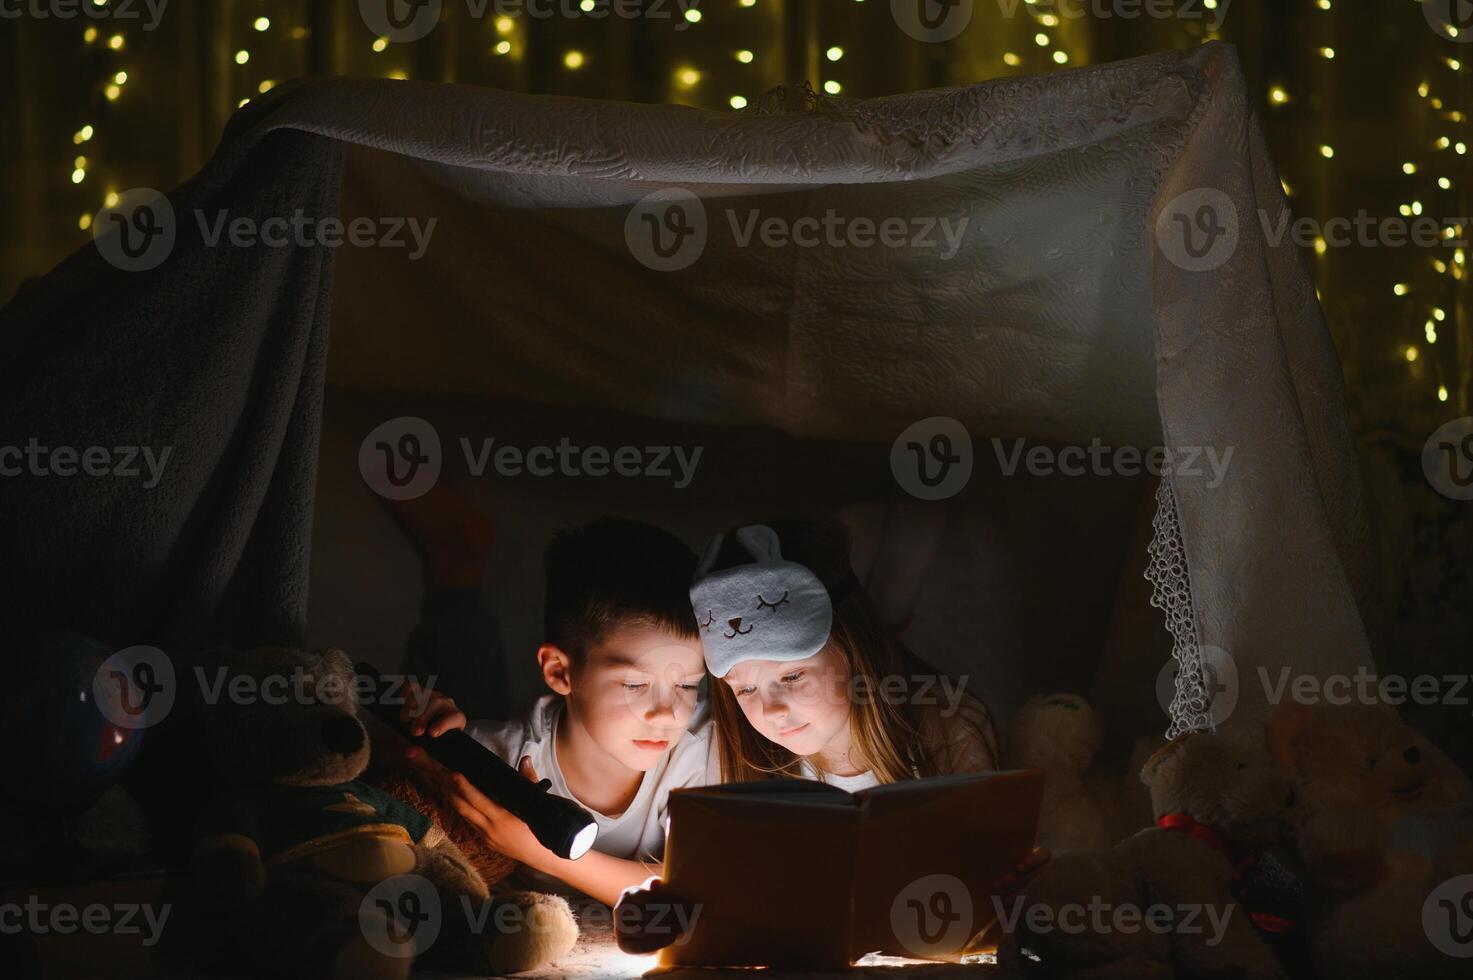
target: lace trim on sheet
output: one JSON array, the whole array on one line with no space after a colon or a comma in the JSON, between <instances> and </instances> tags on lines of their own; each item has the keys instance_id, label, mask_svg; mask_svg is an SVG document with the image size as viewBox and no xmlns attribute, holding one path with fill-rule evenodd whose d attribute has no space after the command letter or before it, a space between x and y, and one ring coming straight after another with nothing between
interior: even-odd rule
<instances>
[{"instance_id":1,"label":"lace trim on sheet","mask_svg":"<svg viewBox=\"0 0 1473 980\"><path fill-rule=\"evenodd\" d=\"M1170 724L1166 734L1169 740L1192 731L1210 731L1214 729L1202 651L1197 642L1195 617L1187 560L1176 501L1170 480L1163 478L1156 492L1157 505L1145 576L1152 584L1151 606L1163 610L1167 628L1173 638L1173 656L1178 665L1174 697L1169 708Z\"/></svg>"}]
</instances>

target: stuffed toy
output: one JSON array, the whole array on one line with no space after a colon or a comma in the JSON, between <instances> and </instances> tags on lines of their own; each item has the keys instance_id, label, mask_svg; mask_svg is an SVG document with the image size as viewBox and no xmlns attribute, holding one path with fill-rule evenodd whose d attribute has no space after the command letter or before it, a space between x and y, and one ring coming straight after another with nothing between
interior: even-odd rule
<instances>
[{"instance_id":1,"label":"stuffed toy","mask_svg":"<svg viewBox=\"0 0 1473 980\"><path fill-rule=\"evenodd\" d=\"M1056 856L1002 913L999 960L1023 976L1150 979L1163 978L1274 980L1288 976L1278 958L1260 935L1257 915L1244 904L1261 856L1286 829L1292 790L1285 774L1233 742L1215 735L1185 735L1154 753L1141 772L1158 822L1107 851Z\"/></svg>"},{"instance_id":2,"label":"stuffed toy","mask_svg":"<svg viewBox=\"0 0 1473 980\"><path fill-rule=\"evenodd\" d=\"M353 664L340 650L313 655L285 649L261 649L242 654L212 655L199 671L207 702L197 706L202 735L213 752L213 772L228 775L228 783L203 809L192 861L203 908L202 925L223 961L212 966L253 976L407 978L417 958L439 969L500 974L532 969L568 953L578 932L565 899L528 892L490 896L488 883L434 820L362 779L370 757L370 738L356 711Z\"/></svg>"},{"instance_id":3,"label":"stuffed toy","mask_svg":"<svg viewBox=\"0 0 1473 980\"><path fill-rule=\"evenodd\" d=\"M1450 908L1439 908L1435 891L1456 877L1473 874L1473 797L1468 778L1441 751L1400 721L1391 710L1356 704L1311 706L1287 703L1277 708L1269 723L1270 743L1277 758L1291 771L1301 801L1296 829L1298 847L1312 885L1311 915L1306 923L1311 956L1322 976L1352 979L1390 976L1467 977L1470 964L1439 947L1436 932L1443 932L1444 944L1466 927L1469 887L1447 898Z\"/></svg>"},{"instance_id":4,"label":"stuffed toy","mask_svg":"<svg viewBox=\"0 0 1473 980\"><path fill-rule=\"evenodd\" d=\"M1086 700L1074 694L1058 693L1034 696L1015 713L1009 726L1006 756L1009 769L1041 769L1047 774L1037 842L1055 855L1107 849L1153 822L1149 793L1138 777L1143 765L1162 739L1138 738L1129 763L1123 767L1095 763L1103 735L1100 720Z\"/></svg>"}]
</instances>

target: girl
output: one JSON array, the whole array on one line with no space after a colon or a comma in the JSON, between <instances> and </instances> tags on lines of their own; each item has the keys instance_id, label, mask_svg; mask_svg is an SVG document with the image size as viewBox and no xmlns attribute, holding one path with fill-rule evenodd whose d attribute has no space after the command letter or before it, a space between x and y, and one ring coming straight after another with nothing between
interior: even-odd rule
<instances>
[{"instance_id":1,"label":"girl","mask_svg":"<svg viewBox=\"0 0 1473 980\"><path fill-rule=\"evenodd\" d=\"M982 703L907 651L885 626L875 603L857 581L850 564L848 537L838 524L793 521L741 529L711 542L701 568L709 585L699 579L691 592L707 655L720 782L786 777L819 779L850 791L904 779L999 768L999 754L993 721ZM807 624L808 636L791 627L800 620ZM823 628L823 605L829 607L828 628ZM736 584L723 590L722 577ZM814 604L811 616L800 604Z\"/></svg>"},{"instance_id":2,"label":"girl","mask_svg":"<svg viewBox=\"0 0 1473 980\"><path fill-rule=\"evenodd\" d=\"M851 792L904 779L997 769L999 760L995 730L987 709L904 649L883 624L880 612L852 573L847 536L838 525L786 521L771 527L754 524L709 542L691 591L709 674L717 765L707 767L712 783L793 777L819 779ZM622 896L614 917L617 942L626 953L648 954L675 941L667 924L670 910L687 906L656 878ZM1046 850L1037 848L993 887L1000 897L1014 896L1050 858Z\"/></svg>"}]
</instances>

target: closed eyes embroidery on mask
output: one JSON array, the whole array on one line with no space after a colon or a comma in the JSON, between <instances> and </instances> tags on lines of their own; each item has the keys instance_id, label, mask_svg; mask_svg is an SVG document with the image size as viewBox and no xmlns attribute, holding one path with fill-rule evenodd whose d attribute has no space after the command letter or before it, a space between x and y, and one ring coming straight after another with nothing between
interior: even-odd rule
<instances>
[{"instance_id":1,"label":"closed eyes embroidery on mask","mask_svg":"<svg viewBox=\"0 0 1473 980\"><path fill-rule=\"evenodd\" d=\"M775 602L767 602L761 594L757 596L758 601L757 608L760 609L766 608L775 610L781 606L789 603L789 592L785 591L781 597Z\"/></svg>"},{"instance_id":2,"label":"closed eyes embroidery on mask","mask_svg":"<svg viewBox=\"0 0 1473 980\"><path fill-rule=\"evenodd\" d=\"M714 611L708 609L708 619L703 623L698 624L703 631L708 631L710 627L715 621Z\"/></svg>"}]
</instances>

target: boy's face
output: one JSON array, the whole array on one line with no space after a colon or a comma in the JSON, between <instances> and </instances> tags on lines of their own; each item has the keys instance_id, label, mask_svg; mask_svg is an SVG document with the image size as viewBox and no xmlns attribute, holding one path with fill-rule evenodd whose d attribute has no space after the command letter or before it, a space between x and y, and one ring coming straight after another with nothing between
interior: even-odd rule
<instances>
[{"instance_id":1,"label":"boy's face","mask_svg":"<svg viewBox=\"0 0 1473 980\"><path fill-rule=\"evenodd\" d=\"M722 681L730 686L747 720L759 734L800 756L813 755L846 739L851 705L848 696L848 669L843 655L830 643L815 656L797 661L748 660L733 666Z\"/></svg>"},{"instance_id":2,"label":"boy's face","mask_svg":"<svg viewBox=\"0 0 1473 980\"><path fill-rule=\"evenodd\" d=\"M594 743L606 754L633 771L650 770L686 731L695 710L699 685L705 670L699 639L683 637L652 627L616 627L588 649L582 663L571 667L571 689L567 696L571 718L586 731Z\"/></svg>"}]
</instances>

